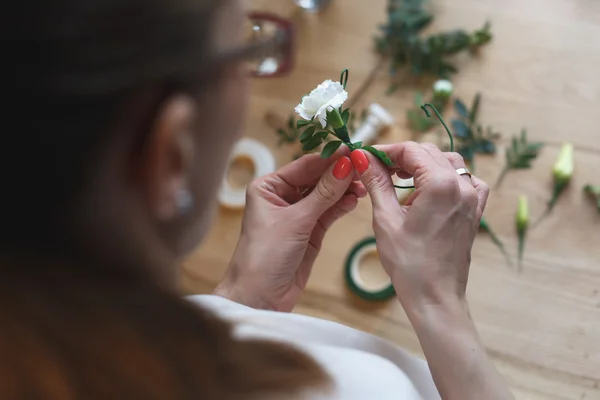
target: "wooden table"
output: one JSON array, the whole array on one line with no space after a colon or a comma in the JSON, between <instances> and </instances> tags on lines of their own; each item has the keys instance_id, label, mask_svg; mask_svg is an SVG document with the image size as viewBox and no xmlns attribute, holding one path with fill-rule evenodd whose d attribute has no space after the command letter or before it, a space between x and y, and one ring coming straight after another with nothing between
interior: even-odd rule
<instances>
[{"instance_id":1,"label":"wooden table","mask_svg":"<svg viewBox=\"0 0 600 400\"><path fill-rule=\"evenodd\" d=\"M593 0L433 0L436 18L434 29L477 28L488 18L493 24L494 41L475 59L459 57L459 72L453 79L457 95L469 102L477 91L484 93L480 121L503 132L505 144L510 136L526 126L532 139L548 143L532 170L509 173L501 189L492 193L485 216L515 255L514 216L518 194L528 194L534 217L542 211L551 188L551 169L562 141L572 141L576 149L576 172L570 187L551 216L529 234L523 273L510 269L485 233L480 234L475 243L468 295L472 313L487 349L518 399L600 399L600 215L581 191L585 183L600 184L600 135L597 128L600 109L600 2ZM290 161L295 149L277 147L277 138L264 120L267 110L288 116L305 92L327 78L337 79L342 68L351 69L350 95L367 76L378 60L371 47L377 25L385 20L386 0L336 0L323 15L303 15L286 0L255 1L253 7L277 12L296 21L300 39L296 70L289 78L256 81L246 136L257 138L273 150L280 166ZM356 298L346 288L342 276L343 261L351 245L371 233L371 204L365 199L351 215L336 224L329 233L307 289L296 311L344 323L386 338L419 355L419 343L398 301L372 305ZM242 213L220 210L210 236L184 267L183 282L184 293L210 292L225 270L237 240ZM392 132L379 142L405 141L411 136L406 127L405 110L411 105L416 84L407 84L391 97L383 95L390 80L384 70L376 79L358 107L377 101L393 113L399 122ZM502 151L495 157L479 156L477 174L489 182L495 179L503 160Z\"/></svg>"}]
</instances>

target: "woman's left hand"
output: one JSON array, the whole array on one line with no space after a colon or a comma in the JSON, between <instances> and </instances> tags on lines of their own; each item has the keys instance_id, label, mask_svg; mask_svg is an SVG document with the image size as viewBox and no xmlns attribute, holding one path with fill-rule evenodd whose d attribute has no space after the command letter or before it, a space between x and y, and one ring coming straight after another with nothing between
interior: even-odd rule
<instances>
[{"instance_id":1,"label":"woman's left hand","mask_svg":"<svg viewBox=\"0 0 600 400\"><path fill-rule=\"evenodd\" d=\"M225 276L214 293L251 307L281 311L291 311L305 287L327 231L335 221L355 209L359 198L365 197L367 193L362 183L353 181L355 174L351 161L347 156L348 151L344 148L328 159L323 159L317 154L306 155L275 172L252 182L247 191L247 201L240 240Z\"/></svg>"}]
</instances>

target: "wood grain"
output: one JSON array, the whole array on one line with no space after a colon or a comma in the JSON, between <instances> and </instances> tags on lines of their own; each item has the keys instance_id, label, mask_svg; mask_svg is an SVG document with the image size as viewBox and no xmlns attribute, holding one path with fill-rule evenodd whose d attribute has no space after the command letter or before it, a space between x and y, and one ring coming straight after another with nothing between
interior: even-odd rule
<instances>
[{"instance_id":1,"label":"wood grain","mask_svg":"<svg viewBox=\"0 0 600 400\"><path fill-rule=\"evenodd\" d=\"M453 78L457 95L469 102L477 91L484 93L480 120L504 133L504 140L526 126L532 139L548 143L532 170L509 173L502 187L491 195L485 215L514 255L517 246L513 223L517 197L521 193L529 195L533 216L541 213L551 188L551 168L562 141L572 141L576 147L576 173L569 189L559 203L554 213L529 234L523 273L510 269L484 232L479 235L474 246L471 276L468 293L472 313L487 349L519 399L600 399L600 216L581 190L585 183L600 183L600 144L596 121L600 104L600 3L593 0L433 0L436 21L432 30L479 27L488 18L493 24L494 41L475 58L458 56L459 73ZM342 68L351 68L350 95L367 76L378 60L372 49L372 37L385 17L386 0L334 0L330 8L320 15L307 15L297 10L289 0L254 0L250 7L274 11L295 21L299 40L296 69L289 78L255 81L246 135L260 140L272 149L280 166L290 161L296 149L276 147L277 138L264 120L268 110L286 117L306 91L326 78L336 78ZM371 234L371 205L366 199L358 209L331 229L318 259L309 286L295 312L331 319L384 337L419 355L419 344L400 305L395 301L374 305L355 298L345 287L342 272L343 261L352 244ZM182 284L184 293L208 293L221 277L237 242L242 213L219 210L212 231L198 251L184 266ZM395 142L410 138L404 115L419 82L407 82L395 96L384 96L389 80L385 72L380 73L355 109L377 101L394 114L398 125L379 142ZM493 183L503 160L501 153L495 157L478 157L478 176Z\"/></svg>"}]
</instances>

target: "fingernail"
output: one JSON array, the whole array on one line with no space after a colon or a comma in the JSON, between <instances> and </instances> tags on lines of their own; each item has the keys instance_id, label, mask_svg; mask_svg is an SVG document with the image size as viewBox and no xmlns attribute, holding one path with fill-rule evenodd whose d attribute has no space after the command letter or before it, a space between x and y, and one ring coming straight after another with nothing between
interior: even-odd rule
<instances>
[{"instance_id":1,"label":"fingernail","mask_svg":"<svg viewBox=\"0 0 600 400\"><path fill-rule=\"evenodd\" d=\"M338 180L343 180L347 178L352 171L352 163L348 157L341 157L337 162L333 170L333 176Z\"/></svg>"},{"instance_id":2,"label":"fingernail","mask_svg":"<svg viewBox=\"0 0 600 400\"><path fill-rule=\"evenodd\" d=\"M369 166L369 161L367 157L362 150L354 150L350 155L350 157L354 166L358 173L362 175L368 168Z\"/></svg>"}]
</instances>

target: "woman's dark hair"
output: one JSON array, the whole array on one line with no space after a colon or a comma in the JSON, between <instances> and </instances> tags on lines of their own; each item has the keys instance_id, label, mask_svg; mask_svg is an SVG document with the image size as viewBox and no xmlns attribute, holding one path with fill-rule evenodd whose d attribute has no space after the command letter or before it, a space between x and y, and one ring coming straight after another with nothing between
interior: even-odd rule
<instances>
[{"instance_id":1,"label":"woman's dark hair","mask_svg":"<svg viewBox=\"0 0 600 400\"><path fill-rule=\"evenodd\" d=\"M223 0L33 0L12 3L10 11L3 12L3 64L12 70L5 75L13 78L2 87L7 103L0 167L3 172L2 183L4 190L0 202L0 246L14 247L26 242L28 246L45 244L63 237L65 217L88 182L94 178L94 166L117 121L142 91L191 86L198 89L215 78L201 73L213 57L209 32L214 28L211 17Z\"/></svg>"},{"instance_id":2,"label":"woman's dark hair","mask_svg":"<svg viewBox=\"0 0 600 400\"><path fill-rule=\"evenodd\" d=\"M325 381L324 373L312 360L288 346L265 342L233 340L229 325L168 292L112 268L105 270L78 263L50 262L39 250L58 241L69 242L63 222L90 180L94 179L94 169L114 128L134 99L148 89L157 93L174 88L199 90L216 76L205 74L213 53L211 35L217 10L227 2L220 0L35 0L13 2L2 14L3 68L7 69L3 89L7 102L0 166L3 190L0 206L0 398L171 399L218 399L243 398L261 393L296 389ZM152 114L140 127L141 136L152 121ZM14 250L29 254L31 258L13 257Z\"/></svg>"}]
</instances>

